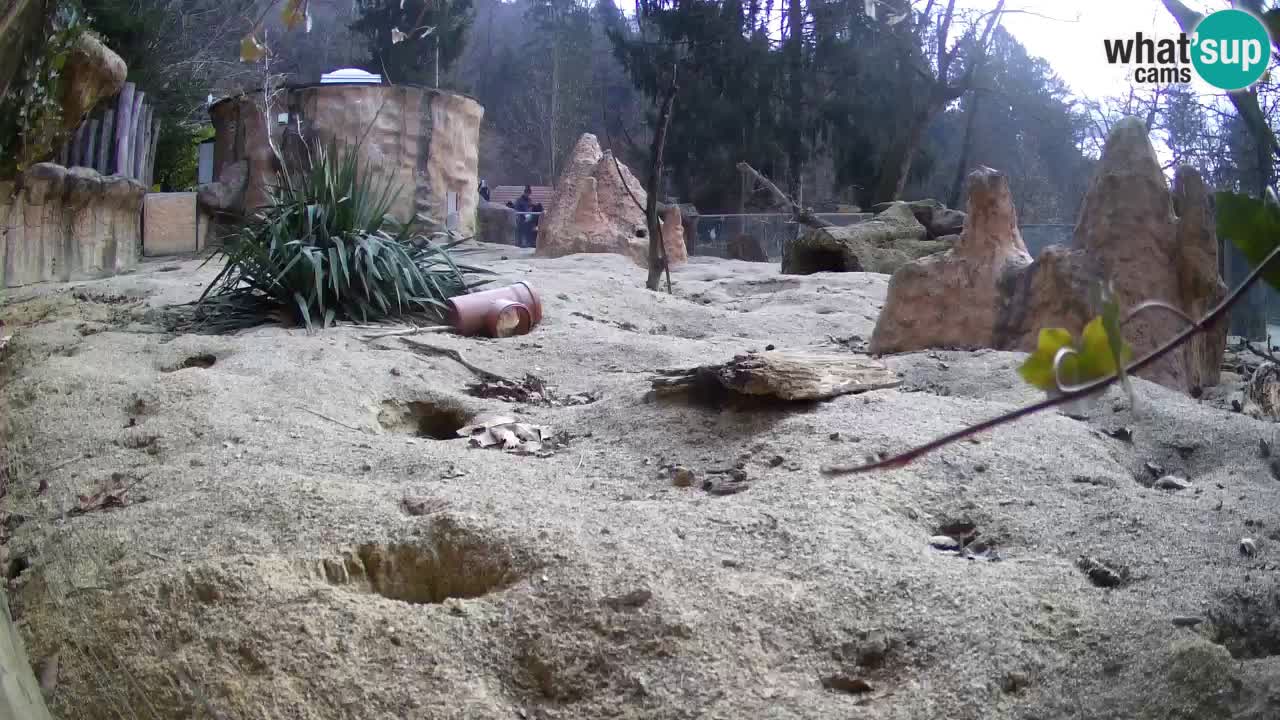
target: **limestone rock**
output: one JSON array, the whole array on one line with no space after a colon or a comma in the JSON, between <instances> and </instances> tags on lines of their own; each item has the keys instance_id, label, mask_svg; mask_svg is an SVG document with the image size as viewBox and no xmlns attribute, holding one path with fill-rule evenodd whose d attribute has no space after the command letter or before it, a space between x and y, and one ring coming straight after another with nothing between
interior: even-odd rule
<instances>
[{"instance_id":1,"label":"limestone rock","mask_svg":"<svg viewBox=\"0 0 1280 720\"><path fill-rule=\"evenodd\" d=\"M892 273L909 261L949 249L949 245L926 239L927 231L916 219L907 204L896 203L872 219L854 225L807 229L802 236L786 246L782 261L782 273L803 275L818 272L867 272Z\"/></svg>"},{"instance_id":2,"label":"limestone rock","mask_svg":"<svg viewBox=\"0 0 1280 720\"><path fill-rule=\"evenodd\" d=\"M478 204L477 215L477 226L476 239L480 242L499 244L514 245L517 240L517 214L515 210L501 203L482 201Z\"/></svg>"},{"instance_id":3,"label":"limestone rock","mask_svg":"<svg viewBox=\"0 0 1280 720\"><path fill-rule=\"evenodd\" d=\"M134 180L118 176L103 177L89 168L67 169L52 163L39 163L29 168L14 182L0 186L0 220L9 230L0 234L0 282L7 288L47 281L104 277L136 266L141 250L141 210L145 188Z\"/></svg>"},{"instance_id":4,"label":"limestone rock","mask_svg":"<svg viewBox=\"0 0 1280 720\"><path fill-rule=\"evenodd\" d=\"M579 140L556 186L556 195L540 221L536 254L545 257L557 257L578 253L612 253L626 255L642 267L648 264L648 242L643 208L647 198L643 185L623 163L615 161L610 151L602 151L594 134L584 134ZM669 263L674 266L687 260L681 211L678 206L665 206L661 218L663 237Z\"/></svg>"},{"instance_id":5,"label":"limestone rock","mask_svg":"<svg viewBox=\"0 0 1280 720\"><path fill-rule=\"evenodd\" d=\"M881 214L893 207L906 206L921 225L925 227L928 239L939 239L945 236L959 234L963 228L965 213L948 208L939 201L932 199L911 201L893 201L880 203L872 207L875 214Z\"/></svg>"},{"instance_id":6,"label":"limestone rock","mask_svg":"<svg viewBox=\"0 0 1280 720\"><path fill-rule=\"evenodd\" d=\"M210 213L217 214L238 215L244 210L244 199L248 178L248 160L231 163L224 168L216 182L209 183L199 186L197 193L200 208Z\"/></svg>"},{"instance_id":7,"label":"limestone rock","mask_svg":"<svg viewBox=\"0 0 1280 720\"><path fill-rule=\"evenodd\" d=\"M870 344L873 353L901 352L933 347L979 347L1031 351L1042 327L1063 327L1076 334L1101 310L1091 304L1091 291L1105 279L1110 281L1123 308L1151 300L1162 300L1197 318L1226 296L1226 288L1218 274L1217 244L1208 190L1193 169L1179 169L1171 193L1141 119L1127 117L1113 128L1081 212L1072 248L1049 246L1033 264L1028 262L1006 185L993 193L993 170L978 170L971 177L969 213L960 243L952 253L911 263L895 274ZM1140 372L1141 377L1184 392L1217 384L1225 345L1225 322ZM1125 337L1140 358L1183 330L1184 322L1173 313L1148 310L1125 325Z\"/></svg>"},{"instance_id":8,"label":"limestone rock","mask_svg":"<svg viewBox=\"0 0 1280 720\"><path fill-rule=\"evenodd\" d=\"M964 229L955 247L945 252L906 263L891 278L885 304L872 335L869 348L875 354L910 351L931 347L974 348L991 346L997 318L1000 314L1000 287L1032 262L1017 228L1017 218L1006 177L993 169L982 167L969 176L968 213Z\"/></svg>"},{"instance_id":9,"label":"limestone rock","mask_svg":"<svg viewBox=\"0 0 1280 720\"><path fill-rule=\"evenodd\" d=\"M215 181L226 185L233 215L266 203L266 187L277 182L278 162L268 143L268 132L278 142L290 167L297 167L306 147L323 147L329 144L359 146L363 167L375 169L400 189L390 211L401 223L419 215L429 219L428 229L445 226L451 197L456 200L457 230L463 237L473 235L479 197L477 172L479 132L485 108L471 98L437 89L400 85L324 84L288 88L272 103L271 116L288 113L288 126L265 123L260 92L232 97L216 102L209 110L214 129ZM238 177L227 178L228 170L238 173L237 163L245 163L242 199L235 200ZM203 203L223 191L208 191L200 198Z\"/></svg>"},{"instance_id":10,"label":"limestone rock","mask_svg":"<svg viewBox=\"0 0 1280 720\"><path fill-rule=\"evenodd\" d=\"M83 118L101 99L113 96L122 89L126 80L127 68L123 59L90 33L83 33L77 40L65 62L62 103L64 128L70 130L80 125Z\"/></svg>"}]
</instances>

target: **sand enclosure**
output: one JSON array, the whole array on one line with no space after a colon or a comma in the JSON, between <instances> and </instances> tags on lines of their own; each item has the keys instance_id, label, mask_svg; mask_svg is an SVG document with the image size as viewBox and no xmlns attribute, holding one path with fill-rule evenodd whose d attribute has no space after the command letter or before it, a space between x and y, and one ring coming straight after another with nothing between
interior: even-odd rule
<instances>
[{"instance_id":1,"label":"sand enclosure","mask_svg":"<svg viewBox=\"0 0 1280 720\"><path fill-rule=\"evenodd\" d=\"M13 456L6 502L11 603L37 664L59 658L49 701L58 717L359 719L662 718L1273 718L1280 715L1280 596L1277 592L1280 486L1256 448L1275 427L1229 410L1235 379L1195 400L1141 380L1139 414L1113 394L1087 422L1049 412L938 452L905 469L832 479L819 466L894 451L1037 398L1015 375L1021 353L931 351L888 357L902 385L822 402L745 410L648 399L655 370L720 362L753 348L863 352L886 293L887 275L856 273L781 276L773 265L694 258L673 273L675 296L645 291L633 262L615 254L536 259L528 251L484 246L476 260L540 289L546 318L530 335L504 340L422 337L508 378L532 372L582 404L511 403L466 394L475 374L447 357L418 354L397 338L365 341L372 331L344 327L316 334L268 326L236 336L167 335L155 322L157 308L195 298L216 268L147 261L131 276L14 291L0 313L12 338L3 362L3 408ZM473 448L450 432L493 412L548 429L559 448L547 457ZM937 534L964 538L983 550L970 559L929 544ZM1157 475L1178 474L1191 484L1181 491L1155 487ZM1256 555L1240 555L1243 537L1254 539ZM673 484L672 464L694 472Z\"/></svg>"}]
</instances>

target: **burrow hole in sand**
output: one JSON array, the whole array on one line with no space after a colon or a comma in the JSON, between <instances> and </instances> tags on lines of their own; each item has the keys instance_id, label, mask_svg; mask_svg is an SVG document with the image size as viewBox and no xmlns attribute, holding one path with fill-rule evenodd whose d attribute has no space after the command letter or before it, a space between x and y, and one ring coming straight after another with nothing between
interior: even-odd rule
<instances>
[{"instance_id":1,"label":"burrow hole in sand","mask_svg":"<svg viewBox=\"0 0 1280 720\"><path fill-rule=\"evenodd\" d=\"M217 359L215 355L208 353L200 353L187 357L175 365L164 369L163 372L174 372L191 368L207 369L211 367L216 363Z\"/></svg>"},{"instance_id":2,"label":"burrow hole in sand","mask_svg":"<svg viewBox=\"0 0 1280 720\"><path fill-rule=\"evenodd\" d=\"M383 402L377 419L382 428L389 432L439 440L452 440L461 439L457 431L469 424L472 415L459 406L447 403L420 401L387 400Z\"/></svg>"},{"instance_id":3,"label":"burrow hole in sand","mask_svg":"<svg viewBox=\"0 0 1280 720\"><path fill-rule=\"evenodd\" d=\"M506 546L479 533L457 527L446 516L437 518L430 536L414 543L368 543L343 553L342 558L321 561L319 570L324 580L332 585L353 588L412 604L437 604L451 598L465 599L478 597L507 588L522 578L524 574L515 556Z\"/></svg>"}]
</instances>

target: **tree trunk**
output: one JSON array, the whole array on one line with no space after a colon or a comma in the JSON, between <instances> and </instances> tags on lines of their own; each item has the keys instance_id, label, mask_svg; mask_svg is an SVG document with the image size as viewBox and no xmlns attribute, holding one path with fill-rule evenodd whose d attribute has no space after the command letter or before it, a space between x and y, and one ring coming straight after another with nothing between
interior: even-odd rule
<instances>
[{"instance_id":1,"label":"tree trunk","mask_svg":"<svg viewBox=\"0 0 1280 720\"><path fill-rule=\"evenodd\" d=\"M966 121L959 160L957 164L957 170L946 203L947 207L954 208L959 207L964 182L972 149L972 138L975 128L979 104L979 92L973 89L965 112Z\"/></svg>"},{"instance_id":2,"label":"tree trunk","mask_svg":"<svg viewBox=\"0 0 1280 720\"><path fill-rule=\"evenodd\" d=\"M802 175L804 163L804 134L806 119L803 85L805 75L803 66L804 60L803 44L804 40L804 13L803 0L788 0L788 35L785 48L788 68L790 106L786 114L790 125L786 130L787 163L788 167L788 183L791 196L803 204Z\"/></svg>"},{"instance_id":3,"label":"tree trunk","mask_svg":"<svg viewBox=\"0 0 1280 720\"><path fill-rule=\"evenodd\" d=\"M658 213L658 207L663 169L663 155L677 88L674 68L671 82L663 97L651 149L650 170L646 187L646 221L649 240L647 289L657 291L664 271L667 271L668 292L670 292L670 278L665 245Z\"/></svg>"},{"instance_id":4,"label":"tree trunk","mask_svg":"<svg viewBox=\"0 0 1280 720\"><path fill-rule=\"evenodd\" d=\"M908 180L915 155L922 144L925 132L932 121L945 105L931 102L929 106L911 118L909 127L896 141L882 163L875 193L873 198L874 202L885 202L899 199L904 190Z\"/></svg>"}]
</instances>

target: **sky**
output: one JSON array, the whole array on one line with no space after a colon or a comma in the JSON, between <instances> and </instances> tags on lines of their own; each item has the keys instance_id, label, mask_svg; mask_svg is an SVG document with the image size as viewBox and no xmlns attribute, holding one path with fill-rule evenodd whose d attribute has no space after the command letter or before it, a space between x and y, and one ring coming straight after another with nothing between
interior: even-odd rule
<instances>
[{"instance_id":1,"label":"sky","mask_svg":"<svg viewBox=\"0 0 1280 720\"><path fill-rule=\"evenodd\" d=\"M1023 44L1031 54L1044 58L1079 97L1099 98L1124 92L1129 88L1124 69L1106 64L1103 48L1104 38L1132 37L1139 30L1146 36L1175 37L1180 29L1159 0L1008 0L1007 10L1026 10L1005 15L1003 26ZM960 0L956 5L987 12L994 7L994 0ZM1188 6L1202 11L1227 7L1228 3L1185 0Z\"/></svg>"}]
</instances>

